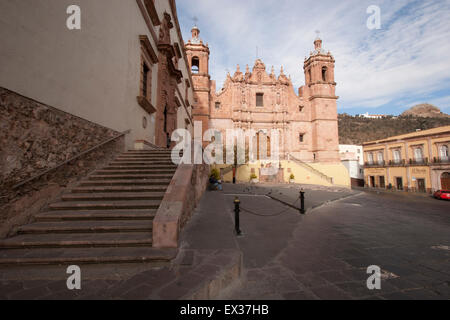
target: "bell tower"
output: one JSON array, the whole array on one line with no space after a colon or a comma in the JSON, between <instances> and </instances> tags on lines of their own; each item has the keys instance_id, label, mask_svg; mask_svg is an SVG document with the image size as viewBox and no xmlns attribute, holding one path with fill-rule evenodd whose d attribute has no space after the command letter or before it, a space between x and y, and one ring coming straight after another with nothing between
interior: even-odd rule
<instances>
[{"instance_id":1,"label":"bell tower","mask_svg":"<svg viewBox=\"0 0 450 320\"><path fill-rule=\"evenodd\" d=\"M311 150L314 155L313 160L319 162L339 162L339 157L338 116L337 115L337 100L338 98L335 94L336 83L334 80L334 74L335 62L334 58L329 51L324 50L322 46L322 41L318 35L314 42L314 50L304 62L305 84L305 98L310 101L311 109L312 132L313 136Z\"/></svg>"},{"instance_id":2,"label":"bell tower","mask_svg":"<svg viewBox=\"0 0 450 320\"><path fill-rule=\"evenodd\" d=\"M185 49L191 72L193 81L194 100L193 113L193 120L202 122L203 133L208 129L210 116L210 104L211 82L209 72L209 59L210 51L207 43L206 46L199 37L200 31L198 27L194 26L191 31L192 37L185 45Z\"/></svg>"}]
</instances>

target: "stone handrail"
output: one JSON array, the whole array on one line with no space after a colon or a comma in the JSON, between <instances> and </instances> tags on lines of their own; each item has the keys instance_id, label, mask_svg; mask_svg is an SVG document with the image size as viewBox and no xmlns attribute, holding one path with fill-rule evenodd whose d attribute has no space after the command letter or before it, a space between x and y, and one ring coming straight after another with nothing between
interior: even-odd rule
<instances>
[{"instance_id":1,"label":"stone handrail","mask_svg":"<svg viewBox=\"0 0 450 320\"><path fill-rule=\"evenodd\" d=\"M199 165L185 164L180 164L177 169L171 181L153 221L153 247L160 248L177 248L178 244L180 231L187 222L192 214L202 195L206 188L209 172L209 166L203 164Z\"/></svg>"},{"instance_id":2,"label":"stone handrail","mask_svg":"<svg viewBox=\"0 0 450 320\"><path fill-rule=\"evenodd\" d=\"M289 159L291 159L295 162L303 167L309 171L315 174L323 179L328 181L331 184L333 184L333 179L330 177L319 171L306 163L295 157L291 154L289 154Z\"/></svg>"}]
</instances>

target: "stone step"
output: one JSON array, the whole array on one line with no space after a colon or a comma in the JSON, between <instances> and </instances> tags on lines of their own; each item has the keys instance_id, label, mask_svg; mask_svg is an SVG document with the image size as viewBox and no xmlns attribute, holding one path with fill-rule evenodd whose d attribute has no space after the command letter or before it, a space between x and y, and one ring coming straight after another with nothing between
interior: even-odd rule
<instances>
[{"instance_id":1,"label":"stone step","mask_svg":"<svg viewBox=\"0 0 450 320\"><path fill-rule=\"evenodd\" d=\"M161 202L160 200L130 200L126 201L69 201L65 201L53 203L49 205L49 208L55 210L94 210L117 209L158 209Z\"/></svg>"},{"instance_id":2,"label":"stone step","mask_svg":"<svg viewBox=\"0 0 450 320\"><path fill-rule=\"evenodd\" d=\"M120 179L122 180L116 179L118 180L90 180L92 181L86 180L80 182L79 186L134 186L143 185L147 186L154 185L170 185L171 179L131 179L133 180L125 179Z\"/></svg>"},{"instance_id":3,"label":"stone step","mask_svg":"<svg viewBox=\"0 0 450 320\"><path fill-rule=\"evenodd\" d=\"M114 263L167 263L176 257L177 253L177 249L161 249L142 247L126 248L91 248L87 250L83 248L33 249L0 250L0 265L50 265L91 264Z\"/></svg>"},{"instance_id":4,"label":"stone step","mask_svg":"<svg viewBox=\"0 0 450 320\"><path fill-rule=\"evenodd\" d=\"M130 161L159 161L172 162L172 158L170 157L127 157L121 156L123 157L118 157L114 160L117 161L123 161L121 160Z\"/></svg>"},{"instance_id":5,"label":"stone step","mask_svg":"<svg viewBox=\"0 0 450 320\"><path fill-rule=\"evenodd\" d=\"M19 235L0 241L0 248L5 249L34 248L48 248L71 247L85 248L98 247L117 247L152 246L152 233L147 231L148 232L131 232L109 233L63 233L41 234L27 234Z\"/></svg>"},{"instance_id":6,"label":"stone step","mask_svg":"<svg viewBox=\"0 0 450 320\"><path fill-rule=\"evenodd\" d=\"M139 165L173 165L175 164L170 161L141 161L143 160L139 161L121 160L115 160L108 165L111 166L121 165L119 166L128 165L132 166L135 165L141 166Z\"/></svg>"},{"instance_id":7,"label":"stone step","mask_svg":"<svg viewBox=\"0 0 450 320\"><path fill-rule=\"evenodd\" d=\"M27 225L19 227L17 231L18 234L37 234L60 233L102 233L135 232L152 232L152 221L146 220L137 221L133 220L124 220L122 221L69 221L47 222L37 222Z\"/></svg>"},{"instance_id":8,"label":"stone step","mask_svg":"<svg viewBox=\"0 0 450 320\"><path fill-rule=\"evenodd\" d=\"M168 169L175 170L176 172L177 167L176 165L172 165L166 164L168 165L109 165L109 166L102 169L103 170L111 170L111 171L124 169L125 170L138 170L159 169Z\"/></svg>"},{"instance_id":9,"label":"stone step","mask_svg":"<svg viewBox=\"0 0 450 320\"><path fill-rule=\"evenodd\" d=\"M130 209L126 210L82 210L78 211L62 210L55 210L43 212L35 215L36 221L72 221L109 220L127 220L131 219L138 220L152 220L156 215L157 209Z\"/></svg>"},{"instance_id":10,"label":"stone step","mask_svg":"<svg viewBox=\"0 0 450 320\"><path fill-rule=\"evenodd\" d=\"M140 179L138 180L147 179L171 179L173 176L173 174L158 174L154 173L156 174L119 174L115 175L111 174L106 174L100 175L94 174L90 176L89 175L89 180L123 180Z\"/></svg>"},{"instance_id":11,"label":"stone step","mask_svg":"<svg viewBox=\"0 0 450 320\"><path fill-rule=\"evenodd\" d=\"M112 193L121 192L125 193L130 192L162 192L164 193L167 189L168 185L166 184L164 185L160 185L140 186L136 185L126 186L94 186L76 187L71 190L72 193L93 193L114 192Z\"/></svg>"},{"instance_id":12,"label":"stone step","mask_svg":"<svg viewBox=\"0 0 450 320\"><path fill-rule=\"evenodd\" d=\"M173 154L172 156L172 153L162 154L146 154L140 153L142 154L121 154L116 157L121 158L121 157L126 158L162 158L166 159L167 158L169 159L173 157L182 157L182 155L180 154Z\"/></svg>"},{"instance_id":13,"label":"stone step","mask_svg":"<svg viewBox=\"0 0 450 320\"><path fill-rule=\"evenodd\" d=\"M176 170L174 169L162 169L159 168L155 169L135 170L124 169L108 170L103 169L95 171L95 175L116 175L137 174L170 174L174 174Z\"/></svg>"},{"instance_id":14,"label":"stone step","mask_svg":"<svg viewBox=\"0 0 450 320\"><path fill-rule=\"evenodd\" d=\"M172 151L167 149L165 150L128 150L128 151L123 153L123 154L142 153L156 154L163 153L169 153L169 155Z\"/></svg>"},{"instance_id":15,"label":"stone step","mask_svg":"<svg viewBox=\"0 0 450 320\"><path fill-rule=\"evenodd\" d=\"M61 197L63 201L92 201L115 200L162 200L164 196L164 192L136 192L138 193L130 192L109 192L107 193L69 193L65 194Z\"/></svg>"}]
</instances>

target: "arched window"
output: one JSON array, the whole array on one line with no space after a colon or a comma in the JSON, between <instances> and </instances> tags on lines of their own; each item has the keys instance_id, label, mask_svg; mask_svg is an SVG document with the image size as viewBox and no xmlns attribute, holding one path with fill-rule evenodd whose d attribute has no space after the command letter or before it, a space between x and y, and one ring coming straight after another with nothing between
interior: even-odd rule
<instances>
[{"instance_id":1,"label":"arched window","mask_svg":"<svg viewBox=\"0 0 450 320\"><path fill-rule=\"evenodd\" d=\"M308 82L311 83L312 81L311 70L308 70Z\"/></svg>"},{"instance_id":2,"label":"arched window","mask_svg":"<svg viewBox=\"0 0 450 320\"><path fill-rule=\"evenodd\" d=\"M442 145L440 148L440 159L443 160L448 160L449 158L449 149L447 145Z\"/></svg>"},{"instance_id":3,"label":"arched window","mask_svg":"<svg viewBox=\"0 0 450 320\"><path fill-rule=\"evenodd\" d=\"M200 64L199 59L198 57L193 57L192 60L192 67L191 69L192 73L197 74L199 73L199 68Z\"/></svg>"},{"instance_id":4,"label":"arched window","mask_svg":"<svg viewBox=\"0 0 450 320\"><path fill-rule=\"evenodd\" d=\"M322 79L325 83L327 80L327 67L323 67L322 70Z\"/></svg>"}]
</instances>

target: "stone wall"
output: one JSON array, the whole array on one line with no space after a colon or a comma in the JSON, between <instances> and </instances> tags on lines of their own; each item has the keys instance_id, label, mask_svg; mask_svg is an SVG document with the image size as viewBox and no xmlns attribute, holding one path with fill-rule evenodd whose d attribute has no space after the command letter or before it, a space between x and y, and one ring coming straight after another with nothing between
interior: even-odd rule
<instances>
[{"instance_id":1,"label":"stone wall","mask_svg":"<svg viewBox=\"0 0 450 320\"><path fill-rule=\"evenodd\" d=\"M55 166L117 134L117 132L90 122L16 94L1 87L0 90L0 190L5 190L22 181L42 171Z\"/></svg>"},{"instance_id":2,"label":"stone wall","mask_svg":"<svg viewBox=\"0 0 450 320\"><path fill-rule=\"evenodd\" d=\"M24 97L0 87L0 237L4 236L12 230L14 226L28 222L34 213L38 212L50 202L56 200L65 189L94 170L104 165L113 158L116 154L124 149L124 137L116 140L21 187L13 189L13 186L37 174L53 167L81 153L118 134L117 132Z\"/></svg>"},{"instance_id":3,"label":"stone wall","mask_svg":"<svg viewBox=\"0 0 450 320\"><path fill-rule=\"evenodd\" d=\"M159 248L177 248L178 244L180 231L187 223L205 190L208 181L209 169L209 165L196 165L180 164L167 190L153 222L153 246Z\"/></svg>"}]
</instances>

